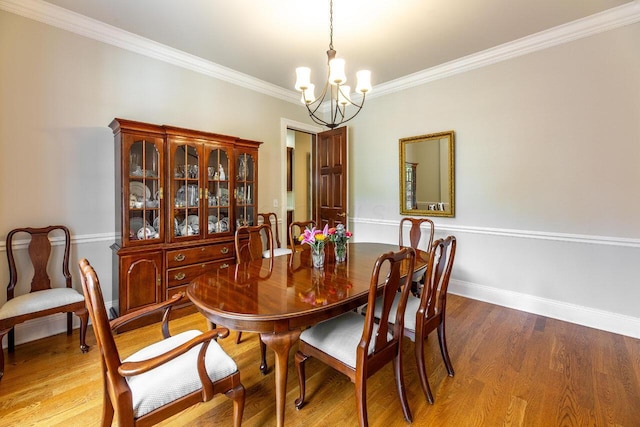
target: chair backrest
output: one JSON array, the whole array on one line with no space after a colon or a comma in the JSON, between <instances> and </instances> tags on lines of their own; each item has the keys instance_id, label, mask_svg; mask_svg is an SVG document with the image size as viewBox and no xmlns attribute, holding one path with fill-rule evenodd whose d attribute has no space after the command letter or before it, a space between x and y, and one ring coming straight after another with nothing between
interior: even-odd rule
<instances>
[{"instance_id":1,"label":"chair backrest","mask_svg":"<svg viewBox=\"0 0 640 427\"><path fill-rule=\"evenodd\" d=\"M357 349L356 365L361 367L363 363L378 363L373 360L378 358L382 364L396 356L400 350L403 333L405 308L411 288L411 273L414 269L415 261L415 251L411 248L404 248L396 252L390 252L380 255L376 261L371 278L367 309L362 337ZM395 297L401 289L401 296L396 308L395 321L392 334L389 334L389 320ZM378 300L378 292L380 284L380 271L386 273L382 297ZM375 320L376 303L383 304L379 322ZM372 355L368 355L369 344L374 339L375 345ZM371 370L370 374L376 371L381 365L376 364ZM378 326L377 333L373 337L374 325ZM394 351L386 350L396 346ZM388 270L384 266L388 264Z\"/></svg>"},{"instance_id":2,"label":"chair backrest","mask_svg":"<svg viewBox=\"0 0 640 427\"><path fill-rule=\"evenodd\" d=\"M428 228L428 240L422 242L426 251L430 250L434 237L434 225L433 221L427 218L415 218L405 217L400 220L399 237L399 246L409 246L417 250L419 247L423 235L422 231L422 227L425 223ZM404 229L407 223L411 224L408 234L408 239Z\"/></svg>"},{"instance_id":3,"label":"chair backrest","mask_svg":"<svg viewBox=\"0 0 640 427\"><path fill-rule=\"evenodd\" d=\"M262 219L263 223L271 225L272 229L272 233L274 231L275 240L276 248L281 248L281 242L279 237L278 220L276 213L272 212L266 213L258 213L258 217Z\"/></svg>"},{"instance_id":4,"label":"chair backrest","mask_svg":"<svg viewBox=\"0 0 640 427\"><path fill-rule=\"evenodd\" d=\"M129 388L124 377L118 373L118 369L121 364L121 360L113 335L108 317L100 284L96 273L94 269L86 259L79 260L79 268L81 276L82 287L85 298L85 302L92 322L93 328L97 343L100 349L101 364L106 376L110 382L109 387L105 387L105 392L109 389L113 390L117 395L119 390L128 390Z\"/></svg>"},{"instance_id":5,"label":"chair backrest","mask_svg":"<svg viewBox=\"0 0 640 427\"><path fill-rule=\"evenodd\" d=\"M57 231L62 231L65 239L63 260L62 263L62 274L64 277L67 289L72 287L72 277L69 270L70 238L70 233L67 227L59 225L40 228L18 228L10 231L7 236L6 241L6 249L9 267L9 274L10 278L7 290L7 300L14 298L14 293L15 287L18 282L18 274L13 249L13 240L17 233L26 233L30 235L31 239L29 243L28 251L34 270L34 274L31 284L30 292L34 292L49 289L51 289L51 280L47 271L47 267L51 253L51 243L49 239L50 233Z\"/></svg>"},{"instance_id":6,"label":"chair backrest","mask_svg":"<svg viewBox=\"0 0 640 427\"><path fill-rule=\"evenodd\" d=\"M443 315L445 311L448 287L456 251L456 240L455 236L449 236L444 239L439 239L434 242L431 248L427 269L424 287L422 291L420 306L417 314L424 313L424 319L426 320L436 315Z\"/></svg>"},{"instance_id":7,"label":"chair backrest","mask_svg":"<svg viewBox=\"0 0 640 427\"><path fill-rule=\"evenodd\" d=\"M243 262L247 262L263 258L264 243L270 252L270 258L273 259L273 236L270 224L264 223L256 226L241 226L237 228L235 235L235 240L236 262L239 264Z\"/></svg>"},{"instance_id":8,"label":"chair backrest","mask_svg":"<svg viewBox=\"0 0 640 427\"><path fill-rule=\"evenodd\" d=\"M300 248L300 243L298 240L298 236L303 233L306 228L315 227L315 221L311 220L304 221L296 221L292 222L289 226L289 243L293 251L296 247Z\"/></svg>"}]
</instances>

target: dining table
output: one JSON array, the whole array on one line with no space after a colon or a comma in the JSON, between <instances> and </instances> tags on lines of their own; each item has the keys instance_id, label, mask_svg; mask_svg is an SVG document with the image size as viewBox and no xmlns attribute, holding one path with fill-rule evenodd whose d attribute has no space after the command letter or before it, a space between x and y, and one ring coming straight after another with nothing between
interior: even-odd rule
<instances>
[{"instance_id":1,"label":"dining table","mask_svg":"<svg viewBox=\"0 0 640 427\"><path fill-rule=\"evenodd\" d=\"M296 249L291 255L259 259L200 275L192 280L187 287L186 294L202 314L212 323L237 331L259 333L261 339L275 354L276 426L284 426L285 402L289 355L291 347L297 342L302 329L358 308L367 302L373 268L378 256L391 251L396 252L402 247L394 244L356 242L347 244L346 262L336 262L331 243L325 246L325 264L323 268L314 268L308 246ZM427 253L418 249L414 271L425 269L427 262ZM380 277L386 277L381 271Z\"/></svg>"}]
</instances>

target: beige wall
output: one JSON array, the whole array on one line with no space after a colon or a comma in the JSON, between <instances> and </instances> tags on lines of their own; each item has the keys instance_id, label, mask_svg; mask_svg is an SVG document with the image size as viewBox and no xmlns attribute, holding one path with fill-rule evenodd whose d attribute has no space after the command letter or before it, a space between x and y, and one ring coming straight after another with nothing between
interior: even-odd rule
<instances>
[{"instance_id":1,"label":"beige wall","mask_svg":"<svg viewBox=\"0 0 640 427\"><path fill-rule=\"evenodd\" d=\"M638 312L640 265L640 198L635 195L640 184L640 51L640 24L633 24L389 95L369 98L362 113L350 124L349 217L355 241L396 241L399 216L398 138L454 129L456 133L456 218L436 218L437 235L455 234L460 242L452 286L455 293L640 337L640 316ZM282 118L307 123L304 108L190 71L0 11L0 238L16 226L67 223L74 234L73 260L87 256L97 268L103 283L111 284L111 250L114 228L113 139L108 123L118 117L223 133L265 141L260 151L259 211L272 211L274 198L284 205L283 175L271 172L283 168ZM0 282L8 283L6 265L0 262ZM105 289L106 300L111 300L110 289Z\"/></svg>"},{"instance_id":2,"label":"beige wall","mask_svg":"<svg viewBox=\"0 0 640 427\"><path fill-rule=\"evenodd\" d=\"M273 199L280 198L280 176L272 171L282 169L280 126L281 116L300 121L307 115L296 105L109 45L80 36L0 10L0 236L2 242L10 229L23 226L44 226L56 223L67 224L73 233L74 247L72 273L77 278L76 262L79 257L88 257L96 268L104 288L106 301L111 302L111 252L109 247L113 242L115 206L113 135L108 126L114 117L185 127L263 141L260 151L259 174L259 211L269 211ZM0 283L9 283L6 262L0 262ZM7 295L0 291L0 303Z\"/></svg>"},{"instance_id":3,"label":"beige wall","mask_svg":"<svg viewBox=\"0 0 640 427\"><path fill-rule=\"evenodd\" d=\"M456 234L460 244L454 275L454 291L497 303L591 324L605 318L630 334L640 335L640 317L637 303L640 299L640 197L636 197L640 182L640 24L636 23L386 96L370 99L351 127L351 209L355 239L396 241L399 213L397 139L452 129L456 134L456 218L435 218L439 235Z\"/></svg>"}]
</instances>

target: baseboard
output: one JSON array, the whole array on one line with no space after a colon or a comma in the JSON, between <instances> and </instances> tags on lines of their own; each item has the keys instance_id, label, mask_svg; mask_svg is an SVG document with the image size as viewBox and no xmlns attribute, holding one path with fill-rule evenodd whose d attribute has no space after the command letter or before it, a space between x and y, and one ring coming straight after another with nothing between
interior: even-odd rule
<instances>
[{"instance_id":1,"label":"baseboard","mask_svg":"<svg viewBox=\"0 0 640 427\"><path fill-rule=\"evenodd\" d=\"M15 330L15 344L17 345L59 334L66 333L66 313L57 313L57 314L35 319L16 325ZM80 326L80 322L77 316L73 315L73 328L77 330ZM113 302L106 302L107 313L113 305ZM8 339L3 339L2 344L3 349L8 346ZM88 323L91 324L90 318Z\"/></svg>"},{"instance_id":2,"label":"baseboard","mask_svg":"<svg viewBox=\"0 0 640 427\"><path fill-rule=\"evenodd\" d=\"M623 315L558 301L471 283L458 280L451 279L449 287L450 293L526 312L540 315L614 333L640 339L640 318Z\"/></svg>"}]
</instances>

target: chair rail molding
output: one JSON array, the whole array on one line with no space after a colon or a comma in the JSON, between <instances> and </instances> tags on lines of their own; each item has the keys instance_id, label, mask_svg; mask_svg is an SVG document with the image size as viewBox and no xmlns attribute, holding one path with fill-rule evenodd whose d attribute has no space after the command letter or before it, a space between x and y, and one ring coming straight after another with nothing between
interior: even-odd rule
<instances>
[{"instance_id":1,"label":"chair rail molding","mask_svg":"<svg viewBox=\"0 0 640 427\"><path fill-rule=\"evenodd\" d=\"M465 297L577 324L640 339L640 317L632 316L525 293L496 287L470 281L465 281L452 277L450 281L449 292ZM434 221L437 239L452 233L459 238L458 251L462 245L460 235L469 234L484 235L512 239L539 240L580 245L599 245L603 247L640 249L640 239L537 231L454 225L443 222L438 223ZM355 241L368 241L397 242L397 232L400 220L386 220L356 217L351 217L350 228L354 233Z\"/></svg>"}]
</instances>

